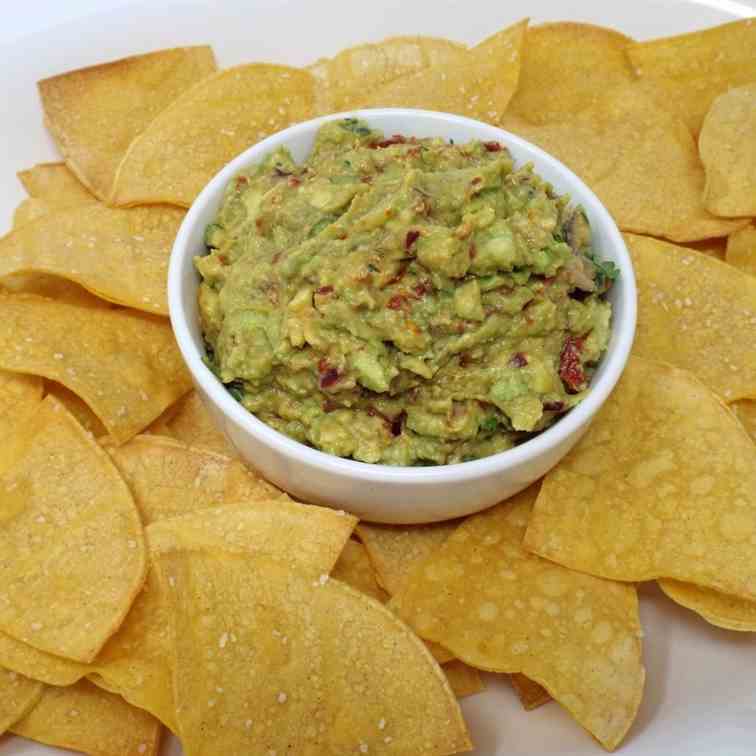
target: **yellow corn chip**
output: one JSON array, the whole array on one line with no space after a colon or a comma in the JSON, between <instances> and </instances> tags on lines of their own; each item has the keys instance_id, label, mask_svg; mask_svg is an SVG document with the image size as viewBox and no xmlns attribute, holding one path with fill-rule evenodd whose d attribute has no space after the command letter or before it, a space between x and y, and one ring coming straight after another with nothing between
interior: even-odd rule
<instances>
[{"instance_id":1,"label":"yellow corn chip","mask_svg":"<svg viewBox=\"0 0 756 756\"><path fill-rule=\"evenodd\" d=\"M113 309L115 306L93 295L78 284L57 276L40 273L29 274L21 273L3 278L0 282L0 293L31 294L82 307L91 307L101 309Z\"/></svg>"},{"instance_id":2,"label":"yellow corn chip","mask_svg":"<svg viewBox=\"0 0 756 756\"><path fill-rule=\"evenodd\" d=\"M117 630L145 579L145 546L139 516L128 489L105 453L54 398L48 396L25 421L0 454L0 519L5 523L0 535L0 547L5 563L0 614L0 629L35 648L79 661L91 661L108 638Z\"/></svg>"},{"instance_id":3,"label":"yellow corn chip","mask_svg":"<svg viewBox=\"0 0 756 756\"><path fill-rule=\"evenodd\" d=\"M128 209L114 209L94 203L48 213L0 239L0 278L17 273L42 273L55 275L74 281L103 299L157 314L168 315L166 289L167 267L173 241L184 214L178 208L148 207Z\"/></svg>"},{"instance_id":4,"label":"yellow corn chip","mask_svg":"<svg viewBox=\"0 0 756 756\"><path fill-rule=\"evenodd\" d=\"M631 359L618 385L582 440L545 479L524 540L525 548L568 567L611 579L635 581L669 577L756 601L756 554L751 539L756 537L756 447L728 408L689 372L636 357Z\"/></svg>"},{"instance_id":5,"label":"yellow corn chip","mask_svg":"<svg viewBox=\"0 0 756 756\"><path fill-rule=\"evenodd\" d=\"M70 687L46 687L37 705L22 719L10 728L14 733L49 745L83 752L95 756L157 756L159 750L161 731L160 723L147 713L128 704L120 697L99 689L84 680Z\"/></svg>"},{"instance_id":6,"label":"yellow corn chip","mask_svg":"<svg viewBox=\"0 0 756 756\"><path fill-rule=\"evenodd\" d=\"M521 544L537 489L533 486L506 502L469 518L425 561L416 567L392 602L396 610L422 637L441 643L467 664L494 672L522 673L545 688L584 727L610 751L620 743L636 716L644 684L636 588L571 571L523 551Z\"/></svg>"},{"instance_id":7,"label":"yellow corn chip","mask_svg":"<svg viewBox=\"0 0 756 756\"><path fill-rule=\"evenodd\" d=\"M518 87L509 105L508 112L535 124L541 124L570 119L578 112L595 104L603 93L634 80L633 72L625 54L625 48L631 39L612 29L586 24L569 22L546 23L528 28L523 46L522 63Z\"/></svg>"},{"instance_id":8,"label":"yellow corn chip","mask_svg":"<svg viewBox=\"0 0 756 756\"><path fill-rule=\"evenodd\" d=\"M696 612L711 624L730 630L750 632L756 632L756 602L724 594L707 588L703 588L692 584L668 579L663 579L658 581L660 587L667 596L677 603Z\"/></svg>"},{"instance_id":9,"label":"yellow corn chip","mask_svg":"<svg viewBox=\"0 0 756 756\"><path fill-rule=\"evenodd\" d=\"M11 726L21 719L31 710L41 697L43 689L43 685L37 681L26 678L16 673L0 668L0 735L7 731Z\"/></svg>"},{"instance_id":10,"label":"yellow corn chip","mask_svg":"<svg viewBox=\"0 0 756 756\"><path fill-rule=\"evenodd\" d=\"M167 108L134 140L119 167L114 186L113 201L117 206L162 202L188 207L200 191L219 169L244 150L270 134L312 116L315 79L309 72L287 67L268 64L249 64L224 70L204 80L186 92Z\"/></svg>"},{"instance_id":11,"label":"yellow corn chip","mask_svg":"<svg viewBox=\"0 0 756 756\"><path fill-rule=\"evenodd\" d=\"M746 430L756 444L756 401L748 400L742 400L732 403L730 406Z\"/></svg>"},{"instance_id":12,"label":"yellow corn chip","mask_svg":"<svg viewBox=\"0 0 756 756\"><path fill-rule=\"evenodd\" d=\"M4 446L11 435L17 432L20 424L24 422L24 417L36 410L43 397L43 382L37 377L0 371L0 446Z\"/></svg>"},{"instance_id":13,"label":"yellow corn chip","mask_svg":"<svg viewBox=\"0 0 756 756\"><path fill-rule=\"evenodd\" d=\"M551 701L552 699L548 692L540 685L534 682L524 675L520 673L515 673L510 676L511 683L523 707L527 711L531 711Z\"/></svg>"},{"instance_id":14,"label":"yellow corn chip","mask_svg":"<svg viewBox=\"0 0 756 756\"><path fill-rule=\"evenodd\" d=\"M96 438L101 439L107 436L107 430L99 419L92 411L86 403L75 394L64 386L54 381L45 381L45 393L53 396L75 417L79 424L92 434Z\"/></svg>"},{"instance_id":15,"label":"yellow corn chip","mask_svg":"<svg viewBox=\"0 0 756 756\"><path fill-rule=\"evenodd\" d=\"M64 163L42 163L17 173L17 176L30 198L34 198L58 204L67 204L71 205L92 202L96 202L96 198L78 179L68 168Z\"/></svg>"},{"instance_id":16,"label":"yellow corn chip","mask_svg":"<svg viewBox=\"0 0 756 756\"><path fill-rule=\"evenodd\" d=\"M13 231L26 224L32 223L51 212L54 206L47 201L33 198L29 198L24 200L18 205L13 214L12 227Z\"/></svg>"},{"instance_id":17,"label":"yellow corn chip","mask_svg":"<svg viewBox=\"0 0 756 756\"><path fill-rule=\"evenodd\" d=\"M731 89L714 100L704 120L699 139L699 150L706 173L706 183L704 193L704 203L709 211L722 217L756 216L756 83L748 86Z\"/></svg>"},{"instance_id":18,"label":"yellow corn chip","mask_svg":"<svg viewBox=\"0 0 756 756\"><path fill-rule=\"evenodd\" d=\"M70 72L40 81L38 85L47 124L70 169L86 187L102 200L108 200L119 163L130 145L166 107L187 89L216 70L213 53L209 47L199 46L158 51Z\"/></svg>"},{"instance_id":19,"label":"yellow corn chip","mask_svg":"<svg viewBox=\"0 0 756 756\"><path fill-rule=\"evenodd\" d=\"M725 258L726 262L736 267L749 274L756 276L756 225L750 225L734 232L728 237Z\"/></svg>"},{"instance_id":20,"label":"yellow corn chip","mask_svg":"<svg viewBox=\"0 0 756 756\"><path fill-rule=\"evenodd\" d=\"M753 342L756 325L756 280L715 259L665 242L633 235L625 235L634 266L638 285L638 323L634 346L634 354L651 359L660 359L691 371L727 401L756 396L756 350L743 347Z\"/></svg>"},{"instance_id":21,"label":"yellow corn chip","mask_svg":"<svg viewBox=\"0 0 756 756\"><path fill-rule=\"evenodd\" d=\"M173 338L170 326L166 320L130 311L82 307L30 295L0 295L0 369L40 375L63 384L87 402L117 442L124 442L151 423L167 407L189 390L191 382Z\"/></svg>"},{"instance_id":22,"label":"yellow corn chip","mask_svg":"<svg viewBox=\"0 0 756 756\"><path fill-rule=\"evenodd\" d=\"M693 241L727 234L743 225L742 221L716 218L705 210L702 199L705 178L694 140L684 124L674 116L664 111L636 85L626 85L599 94L594 104L571 117L558 122L537 126L513 115L504 116L501 126L535 143L562 161L585 181L604 203L621 229L682 241Z\"/></svg>"},{"instance_id":23,"label":"yellow corn chip","mask_svg":"<svg viewBox=\"0 0 756 756\"><path fill-rule=\"evenodd\" d=\"M626 50L637 75L650 84L661 108L670 110L682 118L693 133L699 132L705 115L715 97L731 88L756 81L756 57L752 54L756 46L756 24L747 19L691 33L632 44Z\"/></svg>"},{"instance_id":24,"label":"yellow corn chip","mask_svg":"<svg viewBox=\"0 0 756 756\"><path fill-rule=\"evenodd\" d=\"M458 660L453 660L443 664L442 669L453 692L458 699L470 696L476 694L485 690L485 686L478 670L465 664Z\"/></svg>"},{"instance_id":25,"label":"yellow corn chip","mask_svg":"<svg viewBox=\"0 0 756 756\"><path fill-rule=\"evenodd\" d=\"M362 107L399 107L422 108L455 113L493 123L500 119L517 87L520 69L521 54L527 19L499 32L467 51L463 60L446 60L412 74L400 77L373 91L366 90L363 99L354 104Z\"/></svg>"},{"instance_id":26,"label":"yellow corn chip","mask_svg":"<svg viewBox=\"0 0 756 756\"><path fill-rule=\"evenodd\" d=\"M685 248L691 249L695 251L721 260L725 260L725 254L727 246L728 237L718 237L720 238L707 239L695 242L690 242L679 245ZM740 230L733 232L733 235L740 233Z\"/></svg>"},{"instance_id":27,"label":"yellow corn chip","mask_svg":"<svg viewBox=\"0 0 756 756\"><path fill-rule=\"evenodd\" d=\"M331 577L335 578L357 590L370 596L382 603L386 603L389 597L387 593L380 587L365 547L359 542L354 540L348 540L345 545L343 550L331 573Z\"/></svg>"},{"instance_id":28,"label":"yellow corn chip","mask_svg":"<svg viewBox=\"0 0 756 756\"><path fill-rule=\"evenodd\" d=\"M0 632L0 665L17 673L51 685L64 686L73 684L89 673L91 669L89 665L44 652L5 633Z\"/></svg>"}]
</instances>

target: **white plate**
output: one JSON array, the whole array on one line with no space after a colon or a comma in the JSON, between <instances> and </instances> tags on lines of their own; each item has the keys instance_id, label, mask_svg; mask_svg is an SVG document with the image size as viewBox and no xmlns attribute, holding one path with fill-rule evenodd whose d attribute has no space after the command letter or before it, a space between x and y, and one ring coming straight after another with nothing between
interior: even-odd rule
<instances>
[{"instance_id":1,"label":"white plate","mask_svg":"<svg viewBox=\"0 0 756 756\"><path fill-rule=\"evenodd\" d=\"M519 3L496 0L374 0L370 2L323 0L252 0L136 3L125 0L28 0L4 5L0 42L4 110L3 151L0 155L0 217L8 228L11 211L24 196L12 173L56 156L43 127L34 82L43 76L155 48L205 42L212 43L223 66L256 59L301 65L354 43L405 33L436 34L472 43L526 14L536 22L568 18L610 25L639 38L678 33L753 14L756 2L659 0L529 0ZM649 584L641 589L647 675L646 694L638 717L620 752L624 756L752 756L756 751L756 636L718 630L667 600ZM463 707L480 756L588 756L604 752L556 703L525 714L507 683L490 675L488 692L465 700ZM0 740L0 756L41 756L63 752L13 737ZM174 740L164 747L164 755L178 756L180 749Z\"/></svg>"}]
</instances>

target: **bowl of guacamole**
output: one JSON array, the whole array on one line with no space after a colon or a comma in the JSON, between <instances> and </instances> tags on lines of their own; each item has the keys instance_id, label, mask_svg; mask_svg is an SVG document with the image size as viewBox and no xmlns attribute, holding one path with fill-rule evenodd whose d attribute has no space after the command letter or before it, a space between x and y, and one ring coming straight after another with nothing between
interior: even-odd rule
<instances>
[{"instance_id":1,"label":"bowl of guacamole","mask_svg":"<svg viewBox=\"0 0 756 756\"><path fill-rule=\"evenodd\" d=\"M304 461L385 475L433 476L449 470L471 469L497 460L529 456L523 450L547 443L563 425L570 439L595 409L602 375L617 352L618 333L628 325L628 302L632 299L632 326L619 347L624 365L634 329L634 280L621 237L600 203L564 168L535 147L523 155L522 140L490 126L454 116L407 110L391 121L391 109L328 117L294 127L304 139L271 138L230 164L210 185L212 201L196 201L177 239L170 278L181 282L181 319L192 309L191 338L202 367L187 360L208 403L220 409L204 389L211 384L238 422L249 423ZM323 502L328 496L296 483L312 466L273 471L273 481L306 498ZM225 412L216 413L231 439L248 459ZM615 363L609 375L612 386L622 367ZM250 461L265 468L258 450ZM489 492L487 505L503 497Z\"/></svg>"}]
</instances>

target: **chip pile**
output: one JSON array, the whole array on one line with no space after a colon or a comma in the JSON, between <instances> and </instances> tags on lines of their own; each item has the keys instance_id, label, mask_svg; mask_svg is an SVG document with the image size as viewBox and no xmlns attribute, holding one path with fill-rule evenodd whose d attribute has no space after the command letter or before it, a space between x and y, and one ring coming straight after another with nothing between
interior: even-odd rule
<instances>
[{"instance_id":1,"label":"chip pile","mask_svg":"<svg viewBox=\"0 0 756 756\"><path fill-rule=\"evenodd\" d=\"M43 115L63 162L36 165L17 174L27 194L0 245L0 730L59 747L104 756L157 755L165 728L180 738L185 754L403 754L441 756L473 749L457 698L483 691L484 672L507 676L526 710L555 700L608 751L618 747L634 722L645 684L636 583L655 580L670 599L723 629L756 633L756 56L756 25L747 20L672 38L636 42L615 30L575 23L513 24L470 48L445 39L409 36L356 46L302 68L256 62L219 71L209 46L164 50L54 76L38 83ZM543 480L504 503L460 521L423 526L370 525L341 512L294 501L242 464L193 391L167 320L165 280L171 244L186 209L213 175L241 151L273 132L317 115L374 106L416 107L453 112L502 126L546 148L579 174L607 205L625 236L638 279L639 311L634 353L618 386L581 442Z\"/></svg>"}]
</instances>

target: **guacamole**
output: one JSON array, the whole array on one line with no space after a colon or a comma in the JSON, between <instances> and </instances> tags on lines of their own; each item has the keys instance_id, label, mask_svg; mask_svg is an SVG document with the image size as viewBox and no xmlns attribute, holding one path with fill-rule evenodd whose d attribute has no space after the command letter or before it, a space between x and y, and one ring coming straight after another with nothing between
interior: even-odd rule
<instances>
[{"instance_id":1,"label":"guacamole","mask_svg":"<svg viewBox=\"0 0 756 756\"><path fill-rule=\"evenodd\" d=\"M496 141L456 144L437 138L418 139L383 135L356 118L329 122L319 130L311 155L300 164L283 147L229 183L219 215L206 231L207 254L195 259L200 276L199 307L208 363L233 396L261 420L290 437L331 454L366 462L399 465L443 464L477 459L505 450L546 428L581 401L610 336L611 305L604 298L617 269L595 257L587 217L527 166L515 167L508 151Z\"/></svg>"}]
</instances>

